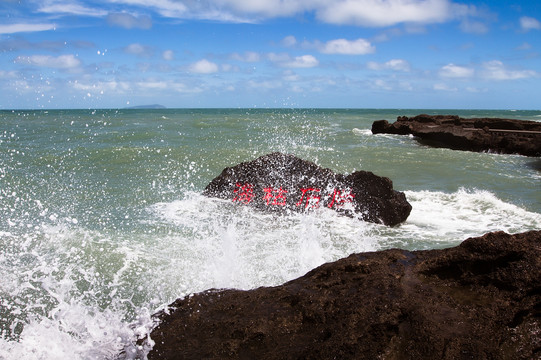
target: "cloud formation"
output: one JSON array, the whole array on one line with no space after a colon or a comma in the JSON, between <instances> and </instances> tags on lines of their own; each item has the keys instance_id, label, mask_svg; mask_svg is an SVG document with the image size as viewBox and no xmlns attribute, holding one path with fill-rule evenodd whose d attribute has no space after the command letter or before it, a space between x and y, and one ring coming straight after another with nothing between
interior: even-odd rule
<instances>
[{"instance_id":1,"label":"cloud formation","mask_svg":"<svg viewBox=\"0 0 541 360\"><path fill-rule=\"evenodd\" d=\"M107 15L107 11L97 8L88 7L80 4L78 2L69 0L44 0L38 9L38 13L39 12L58 15L62 14L69 15L85 16L94 17L103 17Z\"/></svg>"},{"instance_id":2,"label":"cloud formation","mask_svg":"<svg viewBox=\"0 0 541 360\"><path fill-rule=\"evenodd\" d=\"M520 18L520 25L522 29L522 30L526 31L533 30L541 30L541 22L534 18L526 16Z\"/></svg>"},{"instance_id":3,"label":"cloud formation","mask_svg":"<svg viewBox=\"0 0 541 360\"><path fill-rule=\"evenodd\" d=\"M127 29L137 28L142 29L150 29L152 26L152 22L150 17L145 15L137 16L131 14L125 13L109 13L106 18L107 22L110 26L118 26Z\"/></svg>"},{"instance_id":4,"label":"cloud formation","mask_svg":"<svg viewBox=\"0 0 541 360\"><path fill-rule=\"evenodd\" d=\"M538 77L539 75L536 71L530 70L514 70L506 68L502 62L497 60L493 60L482 64L483 70L483 74L486 79L493 80L514 80Z\"/></svg>"},{"instance_id":5,"label":"cloud formation","mask_svg":"<svg viewBox=\"0 0 541 360\"><path fill-rule=\"evenodd\" d=\"M112 0L111 3L151 9L162 16L172 18L217 20L227 22L259 22L272 18L293 16L312 13L320 21L331 24L377 27L390 26L402 23L408 23L427 24L444 22L461 15L465 12L466 6L453 4L450 0L299 0L207 0L182 2L171 0ZM66 0L49 0L39 9L41 12L93 16L107 16L102 10L83 6L74 1Z\"/></svg>"},{"instance_id":6,"label":"cloud formation","mask_svg":"<svg viewBox=\"0 0 541 360\"><path fill-rule=\"evenodd\" d=\"M367 63L367 68L373 70L385 70L402 71L406 72L410 71L410 65L406 60L400 59L393 59L384 63L380 63L374 62L372 61Z\"/></svg>"},{"instance_id":7,"label":"cloud formation","mask_svg":"<svg viewBox=\"0 0 541 360\"><path fill-rule=\"evenodd\" d=\"M14 60L17 63L22 64L26 64L34 66L50 68L59 69L71 69L79 67L81 65L81 61L73 55L61 55L57 57L46 55L19 56Z\"/></svg>"},{"instance_id":8,"label":"cloud formation","mask_svg":"<svg viewBox=\"0 0 541 360\"><path fill-rule=\"evenodd\" d=\"M204 74L208 74L215 73L219 71L218 65L205 59L202 59L192 64L189 68L192 73Z\"/></svg>"},{"instance_id":9,"label":"cloud formation","mask_svg":"<svg viewBox=\"0 0 541 360\"><path fill-rule=\"evenodd\" d=\"M319 60L312 55L307 55L297 56L293 58L288 55L284 53L282 54L278 54L270 53L267 58L272 62L276 64L281 67L288 68L311 68L319 66Z\"/></svg>"},{"instance_id":10,"label":"cloud formation","mask_svg":"<svg viewBox=\"0 0 541 360\"><path fill-rule=\"evenodd\" d=\"M451 15L451 7L449 1L445 0L336 0L321 3L316 9L316 13L318 18L325 22L333 24L341 24L378 27L395 25L401 23L436 23L445 21L449 19Z\"/></svg>"},{"instance_id":11,"label":"cloud formation","mask_svg":"<svg viewBox=\"0 0 541 360\"><path fill-rule=\"evenodd\" d=\"M457 87L450 86L446 84L442 83L436 83L438 84L434 84L433 89L437 91L455 92L459 91Z\"/></svg>"},{"instance_id":12,"label":"cloud formation","mask_svg":"<svg viewBox=\"0 0 541 360\"><path fill-rule=\"evenodd\" d=\"M162 58L167 61L172 61L174 58L174 52L171 50L166 50L162 52Z\"/></svg>"},{"instance_id":13,"label":"cloud formation","mask_svg":"<svg viewBox=\"0 0 541 360\"><path fill-rule=\"evenodd\" d=\"M186 18L190 17L190 12L188 7L184 3L176 1L170 0L111 0L111 2L121 4L134 6L152 9L161 15L165 17L176 18ZM191 4L196 10L197 3L195 2L191 2Z\"/></svg>"},{"instance_id":14,"label":"cloud formation","mask_svg":"<svg viewBox=\"0 0 541 360\"><path fill-rule=\"evenodd\" d=\"M343 38L330 40L326 42L322 42L318 40L312 42L306 41L299 43L295 37L290 35L282 39L280 43L286 47L298 47L305 49L315 49L320 52L326 54L351 55L362 55L374 53L376 49L368 40L361 38L354 40L348 40Z\"/></svg>"},{"instance_id":15,"label":"cloud formation","mask_svg":"<svg viewBox=\"0 0 541 360\"><path fill-rule=\"evenodd\" d=\"M440 69L439 74L440 76L448 78L468 78L473 76L475 72L474 69L473 69L466 67L456 65L452 63L449 64L444 66Z\"/></svg>"},{"instance_id":16,"label":"cloud formation","mask_svg":"<svg viewBox=\"0 0 541 360\"><path fill-rule=\"evenodd\" d=\"M199 11L199 16L204 17L205 12L214 7L218 6L222 12L230 12L233 17L242 18L251 18L256 21L269 18L293 16L305 13L314 13L317 19L323 22L332 24L377 27L390 26L402 23L413 23L426 24L446 21L465 12L467 7L453 4L450 0L316 0L223 0L207 1L197 9L193 6L188 9L190 12Z\"/></svg>"},{"instance_id":17,"label":"cloud formation","mask_svg":"<svg viewBox=\"0 0 541 360\"><path fill-rule=\"evenodd\" d=\"M0 34L10 34L26 32L36 32L53 30L56 28L56 24L45 23L37 24L19 23L15 23L17 24L12 24L0 25Z\"/></svg>"},{"instance_id":18,"label":"cloud formation","mask_svg":"<svg viewBox=\"0 0 541 360\"><path fill-rule=\"evenodd\" d=\"M238 61L251 63L258 62L260 61L261 57L257 52L248 51L242 54L236 53L231 54L231 59Z\"/></svg>"},{"instance_id":19,"label":"cloud formation","mask_svg":"<svg viewBox=\"0 0 541 360\"><path fill-rule=\"evenodd\" d=\"M436 105L463 103L482 106L506 104L514 95L520 107L533 103L541 73L536 35L541 28L539 12L531 3L523 4L521 13L508 6L497 14L491 14L490 4L481 6L450 0L99 0L30 0L29 5L9 0L4 13L11 24L0 24L0 56L4 57L4 66L0 71L0 107L35 106L35 95L47 89L53 98L47 106L64 106L79 101L78 106L112 106L149 98L148 103L169 101L166 105L181 106L193 104L213 105L218 93L222 104L251 106L265 104L286 104L280 98L291 98L294 106L319 104L351 106L361 98L393 107L395 99L402 99L401 105L414 106L407 94L416 91L415 103L422 106L433 95L441 100ZM297 94L318 91L330 95L316 99ZM21 92L34 95L27 97L13 95ZM253 87L267 91L262 97ZM369 27L381 29L361 29L357 27ZM485 103L475 102L483 97ZM191 99L183 104L183 97Z\"/></svg>"},{"instance_id":20,"label":"cloud formation","mask_svg":"<svg viewBox=\"0 0 541 360\"><path fill-rule=\"evenodd\" d=\"M153 53L153 50L149 46L143 45L139 43L133 43L123 48L124 52L130 54L135 55L139 57L151 57Z\"/></svg>"},{"instance_id":21,"label":"cloud formation","mask_svg":"<svg viewBox=\"0 0 541 360\"><path fill-rule=\"evenodd\" d=\"M314 56L310 55L301 55L303 56L298 56L293 59L294 60L286 63L285 62L285 66L291 68L310 68L315 67L319 65L319 61Z\"/></svg>"},{"instance_id":22,"label":"cloud formation","mask_svg":"<svg viewBox=\"0 0 541 360\"><path fill-rule=\"evenodd\" d=\"M320 47L320 52L327 54L359 55L363 55L368 54L375 52L375 47L368 41L364 39L359 39L350 41L345 39L335 39L327 42Z\"/></svg>"},{"instance_id":23,"label":"cloud formation","mask_svg":"<svg viewBox=\"0 0 541 360\"><path fill-rule=\"evenodd\" d=\"M460 24L460 28L463 32L467 33L476 34L484 34L488 33L489 29L487 25L481 22L476 21L472 21L468 19L466 19Z\"/></svg>"}]
</instances>

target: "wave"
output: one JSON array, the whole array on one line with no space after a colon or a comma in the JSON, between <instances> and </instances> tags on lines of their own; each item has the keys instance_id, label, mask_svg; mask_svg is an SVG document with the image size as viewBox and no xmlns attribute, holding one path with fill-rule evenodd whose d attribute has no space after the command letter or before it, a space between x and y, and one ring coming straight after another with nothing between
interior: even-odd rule
<instances>
[{"instance_id":1,"label":"wave","mask_svg":"<svg viewBox=\"0 0 541 360\"><path fill-rule=\"evenodd\" d=\"M426 191L405 191L406 195L413 207L412 211L403 228L416 238L419 244L424 243L423 248L430 248L430 243L437 243L452 246L469 237L479 236L488 232L499 231L514 233L541 228L541 214L530 212L516 205L503 201L490 192L483 190L462 188L453 193Z\"/></svg>"},{"instance_id":2,"label":"wave","mask_svg":"<svg viewBox=\"0 0 541 360\"><path fill-rule=\"evenodd\" d=\"M3 279L0 285L2 330L0 344L5 352L18 359L77 359L114 358L121 352L121 358L144 358L145 349L136 347L136 339L146 335L154 325L150 315L177 298L211 288L234 288L245 289L279 284L300 276L320 265L355 253L399 247L411 250L455 246L467 238L498 230L514 233L540 228L541 214L530 212L500 199L490 192L476 189L460 189L451 193L431 191L406 191L406 195L413 207L410 217L402 225L392 228L343 216L327 209L319 209L315 212L282 216L264 213L223 200L208 198L190 191L181 199L156 203L148 206L138 228L126 233L89 230L79 223L59 220L57 225L34 227L23 237L6 231L0 233L1 244L0 269Z\"/></svg>"}]
</instances>

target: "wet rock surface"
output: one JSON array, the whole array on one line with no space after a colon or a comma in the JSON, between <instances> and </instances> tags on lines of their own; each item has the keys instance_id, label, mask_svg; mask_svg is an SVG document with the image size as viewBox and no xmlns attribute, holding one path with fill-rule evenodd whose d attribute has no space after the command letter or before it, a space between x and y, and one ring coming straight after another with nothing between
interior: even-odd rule
<instances>
[{"instance_id":1,"label":"wet rock surface","mask_svg":"<svg viewBox=\"0 0 541 360\"><path fill-rule=\"evenodd\" d=\"M490 233L481 237L468 239L458 246L450 249L418 251L391 250L357 254L316 268L300 278L275 287L264 287L248 291L232 290L211 290L175 301L169 310L156 315L162 322L150 333L155 345L148 359L457 359L541 359L541 230L522 234L510 235L502 232Z\"/></svg>"},{"instance_id":2,"label":"wet rock surface","mask_svg":"<svg viewBox=\"0 0 541 360\"><path fill-rule=\"evenodd\" d=\"M238 165L224 169L222 173L208 184L203 193L207 196L230 200L241 205L251 206L260 210L279 213L312 211L317 208L327 208L371 222L389 225L396 225L406 220L411 211L411 206L407 201L404 193L393 190L392 180L366 171L357 171L349 175L336 174L332 170L319 167L315 164L288 154L272 153Z\"/></svg>"},{"instance_id":3,"label":"wet rock surface","mask_svg":"<svg viewBox=\"0 0 541 360\"><path fill-rule=\"evenodd\" d=\"M375 121L371 127L374 134L383 133L407 135L411 134L427 145L446 147L459 150L478 151L486 151L511 154L519 154L527 156L541 156L541 122L508 119L488 118L465 119L454 115L423 115L412 117L398 117L396 122L391 124L386 120Z\"/></svg>"}]
</instances>

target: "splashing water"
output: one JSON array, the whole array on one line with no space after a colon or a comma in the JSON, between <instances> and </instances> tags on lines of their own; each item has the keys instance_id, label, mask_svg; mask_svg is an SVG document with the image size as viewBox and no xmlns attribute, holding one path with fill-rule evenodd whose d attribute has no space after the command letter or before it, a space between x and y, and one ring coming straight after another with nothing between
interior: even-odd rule
<instances>
[{"instance_id":1,"label":"splashing water","mask_svg":"<svg viewBox=\"0 0 541 360\"><path fill-rule=\"evenodd\" d=\"M390 248L425 249L455 246L468 237L498 230L517 232L540 228L541 216L538 169L526 165L532 160L518 156L470 153L427 148L406 137L370 134L371 121L409 113L369 110L147 110L101 111L0 112L0 287L0 342L3 359L143 359L147 350L135 343L155 325L150 315L177 298L211 288L251 288L277 285L302 275L321 264L359 252ZM403 225L391 228L347 218L324 208L311 213L276 216L200 195L203 187L224 168L275 151L290 153L345 174L361 168L392 179L396 189L404 191L414 210ZM483 116L510 117L506 114L479 113Z\"/></svg>"}]
</instances>

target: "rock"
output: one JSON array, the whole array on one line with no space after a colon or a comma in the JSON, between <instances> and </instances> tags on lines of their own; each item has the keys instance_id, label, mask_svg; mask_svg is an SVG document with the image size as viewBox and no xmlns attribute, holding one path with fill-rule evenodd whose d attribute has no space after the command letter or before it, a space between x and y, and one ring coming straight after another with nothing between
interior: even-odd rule
<instances>
[{"instance_id":1,"label":"rock","mask_svg":"<svg viewBox=\"0 0 541 360\"><path fill-rule=\"evenodd\" d=\"M467 119L452 115L426 115L422 114L411 118L407 117L398 117L396 122L391 124L386 120L375 121L372 126L372 133L385 133L405 135L412 134L423 142L429 145L448 147L452 149L474 151L488 151L500 153L517 154L528 156L541 156L541 122L508 119L490 118Z\"/></svg>"},{"instance_id":2,"label":"rock","mask_svg":"<svg viewBox=\"0 0 541 360\"><path fill-rule=\"evenodd\" d=\"M247 205L262 210L280 213L309 211L319 207L329 208L350 216L356 216L366 221L391 225L396 225L406 220L410 213L411 206L407 201L404 193L393 190L392 180L364 171L358 171L346 176L318 166L311 162L300 159L294 156L280 153L273 153L226 169L205 188L203 195L225 199L243 205Z\"/></svg>"},{"instance_id":3,"label":"rock","mask_svg":"<svg viewBox=\"0 0 541 360\"><path fill-rule=\"evenodd\" d=\"M174 301L168 310L155 315L162 322L149 334L155 343L147 359L153 359L541 359L541 230L514 235L498 232L467 240L457 247L443 250L409 251L395 249L376 252L355 254L335 262L322 265L300 278L275 287L263 287L248 291L232 290L211 290Z\"/></svg>"}]
</instances>

